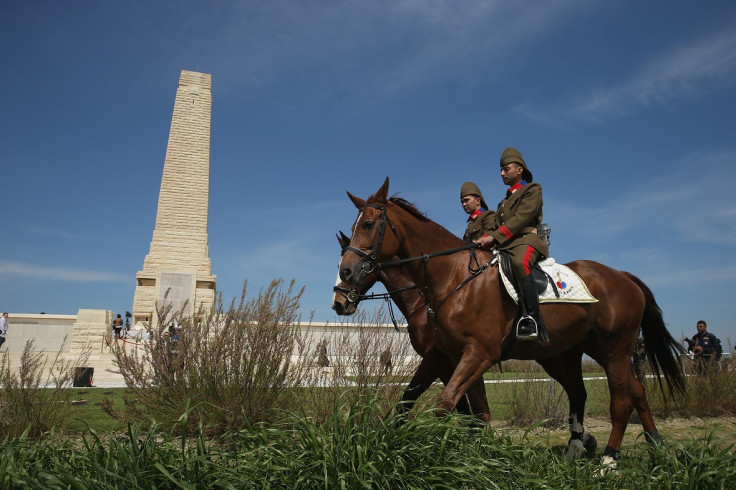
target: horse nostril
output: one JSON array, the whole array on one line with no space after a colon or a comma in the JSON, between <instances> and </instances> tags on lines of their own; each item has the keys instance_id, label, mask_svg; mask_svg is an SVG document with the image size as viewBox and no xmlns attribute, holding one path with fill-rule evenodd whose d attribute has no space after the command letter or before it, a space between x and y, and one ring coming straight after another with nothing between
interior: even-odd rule
<instances>
[{"instance_id":1,"label":"horse nostril","mask_svg":"<svg viewBox=\"0 0 736 490\"><path fill-rule=\"evenodd\" d=\"M332 309L338 314L342 314L342 306L339 302L335 301L332 306Z\"/></svg>"}]
</instances>

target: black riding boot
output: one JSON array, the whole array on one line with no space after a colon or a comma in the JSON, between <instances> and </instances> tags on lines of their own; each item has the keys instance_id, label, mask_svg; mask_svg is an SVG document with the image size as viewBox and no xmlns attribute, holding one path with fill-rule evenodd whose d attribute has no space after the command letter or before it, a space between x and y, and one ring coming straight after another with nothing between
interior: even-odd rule
<instances>
[{"instance_id":1,"label":"black riding boot","mask_svg":"<svg viewBox=\"0 0 736 490\"><path fill-rule=\"evenodd\" d=\"M517 336L518 340L527 341L545 340L540 338L540 330L543 326L539 308L539 298L535 283L531 274L523 278L520 282L520 291L522 296L525 309L525 313L519 321L517 325Z\"/></svg>"}]
</instances>

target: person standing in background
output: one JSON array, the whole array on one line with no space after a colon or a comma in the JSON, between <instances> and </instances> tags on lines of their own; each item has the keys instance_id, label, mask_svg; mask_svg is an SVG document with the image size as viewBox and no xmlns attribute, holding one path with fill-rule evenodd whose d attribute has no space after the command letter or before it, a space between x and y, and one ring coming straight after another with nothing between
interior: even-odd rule
<instances>
[{"instance_id":1,"label":"person standing in background","mask_svg":"<svg viewBox=\"0 0 736 490\"><path fill-rule=\"evenodd\" d=\"M7 320L8 316L8 312L4 312L0 318L0 347L5 343L8 326Z\"/></svg>"}]
</instances>

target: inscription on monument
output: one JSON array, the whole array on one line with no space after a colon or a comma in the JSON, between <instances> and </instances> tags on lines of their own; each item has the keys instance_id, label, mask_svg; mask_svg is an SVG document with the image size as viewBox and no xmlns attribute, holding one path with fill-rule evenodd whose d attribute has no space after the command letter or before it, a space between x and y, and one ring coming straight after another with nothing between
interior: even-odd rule
<instances>
[{"instance_id":1,"label":"inscription on monument","mask_svg":"<svg viewBox=\"0 0 736 490\"><path fill-rule=\"evenodd\" d=\"M193 300L196 284L196 273L176 272L160 272L159 288L157 302L159 307L171 305L171 313L173 313L181 311L185 316L189 316L192 312Z\"/></svg>"}]
</instances>

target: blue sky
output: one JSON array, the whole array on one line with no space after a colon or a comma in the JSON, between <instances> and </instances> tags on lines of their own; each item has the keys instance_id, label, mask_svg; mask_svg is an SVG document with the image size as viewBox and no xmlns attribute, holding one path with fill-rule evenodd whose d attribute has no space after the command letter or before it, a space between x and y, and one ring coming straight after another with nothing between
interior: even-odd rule
<instances>
[{"instance_id":1,"label":"blue sky","mask_svg":"<svg viewBox=\"0 0 736 490\"><path fill-rule=\"evenodd\" d=\"M705 319L716 336L736 340L736 322L730 308L736 284L735 246L736 232L736 3L709 1L530 2L425 0L229 2L156 1L76 2L6 0L0 3L0 46L3 56L0 80L0 311L73 314L80 308L132 309L136 274L149 250L176 88L181 69L212 73L213 95L209 245L213 271L226 300L238 294L245 278L252 294L274 278L294 279L306 288L302 309L317 320L336 320L329 307L338 258L337 229L348 232L356 214L344 191L367 197L389 176L391 188L450 230L461 235L466 217L459 204L459 186L468 179L478 183L492 207L504 195L497 162L506 145L519 148L545 193L545 219L552 228L551 254L560 262L589 258L638 275L654 290L673 335L693 334L698 319Z\"/></svg>"}]
</instances>

